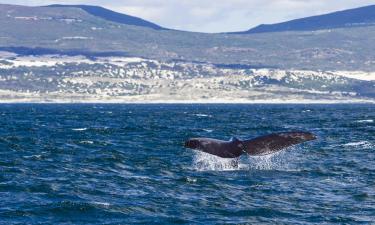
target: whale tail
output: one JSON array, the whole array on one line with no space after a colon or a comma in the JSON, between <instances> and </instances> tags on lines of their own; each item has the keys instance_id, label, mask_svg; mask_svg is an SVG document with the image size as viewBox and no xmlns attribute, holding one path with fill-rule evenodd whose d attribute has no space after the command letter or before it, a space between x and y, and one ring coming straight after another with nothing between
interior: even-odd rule
<instances>
[{"instance_id":1,"label":"whale tail","mask_svg":"<svg viewBox=\"0 0 375 225\"><path fill-rule=\"evenodd\" d=\"M298 131L296 132L291 132L275 133L263 136L248 140L242 141L236 138L232 138L229 142L219 140L204 138L192 138L185 142L185 147L201 151L224 158L236 158L240 156L244 153L246 153L252 156L259 156L271 154L275 153L291 146L317 139L314 134L307 132L302 132Z\"/></svg>"},{"instance_id":2,"label":"whale tail","mask_svg":"<svg viewBox=\"0 0 375 225\"><path fill-rule=\"evenodd\" d=\"M275 153L289 147L309 141L315 140L317 138L314 134L307 132L302 132L299 131L295 132L291 132L275 133L259 137L249 140L243 142L245 152L252 156L259 156L271 154Z\"/></svg>"}]
</instances>

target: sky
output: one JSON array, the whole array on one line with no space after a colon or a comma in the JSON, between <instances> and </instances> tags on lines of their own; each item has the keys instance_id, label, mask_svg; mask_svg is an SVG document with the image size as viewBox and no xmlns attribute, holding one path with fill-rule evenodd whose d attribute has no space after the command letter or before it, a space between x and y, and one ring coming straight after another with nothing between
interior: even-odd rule
<instances>
[{"instance_id":1,"label":"sky","mask_svg":"<svg viewBox=\"0 0 375 225\"><path fill-rule=\"evenodd\" d=\"M13 4L35 6L53 4L83 4L103 6L112 10L145 19L167 28L199 32L206 32L210 33L219 32L244 31L261 24L267 24L274 23L341 10L375 4L375 0L89 0L61 0L57 1L43 0L0 0L0 3L7 4Z\"/></svg>"}]
</instances>

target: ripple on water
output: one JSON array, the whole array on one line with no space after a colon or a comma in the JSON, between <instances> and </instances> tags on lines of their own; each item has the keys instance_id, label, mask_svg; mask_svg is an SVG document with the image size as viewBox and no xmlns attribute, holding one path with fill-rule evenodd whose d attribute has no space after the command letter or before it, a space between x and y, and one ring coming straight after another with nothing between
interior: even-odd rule
<instances>
[{"instance_id":1,"label":"ripple on water","mask_svg":"<svg viewBox=\"0 0 375 225\"><path fill-rule=\"evenodd\" d=\"M31 223L64 224L148 224L152 223L169 224L179 223L196 224L247 224L271 223L292 224L342 223L353 224L358 223L371 224L374 220L375 200L374 131L375 105L311 105L307 106L289 105L35 105L0 105L0 173L0 224L27 224ZM254 137L272 132L294 130L310 130L319 136L319 140L295 147L274 155L255 157L244 155L238 160L223 159L203 153L184 149L182 142L191 137L206 135L220 139L233 136Z\"/></svg>"}]
</instances>

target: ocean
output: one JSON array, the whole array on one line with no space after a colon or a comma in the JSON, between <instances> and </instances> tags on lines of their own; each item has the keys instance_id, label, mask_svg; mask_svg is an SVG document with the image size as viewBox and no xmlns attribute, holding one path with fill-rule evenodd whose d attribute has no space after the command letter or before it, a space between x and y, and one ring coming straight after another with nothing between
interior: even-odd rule
<instances>
[{"instance_id":1,"label":"ocean","mask_svg":"<svg viewBox=\"0 0 375 225\"><path fill-rule=\"evenodd\" d=\"M375 105L222 105L218 104L184 105L68 104L1 104L0 112L0 224L225 224L275 224L307 224L312 223L367 224L375 222ZM275 155L259 157L241 156L238 167L228 160L183 148L183 142L190 137L206 137L228 140L232 137L245 139L275 132L295 130L309 131L318 136L317 140L293 147Z\"/></svg>"}]
</instances>

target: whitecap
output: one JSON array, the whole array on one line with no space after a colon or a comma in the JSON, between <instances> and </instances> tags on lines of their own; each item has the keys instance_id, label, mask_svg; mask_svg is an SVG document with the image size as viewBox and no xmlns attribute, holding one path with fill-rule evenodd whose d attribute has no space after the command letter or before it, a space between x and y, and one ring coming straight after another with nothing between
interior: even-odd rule
<instances>
[{"instance_id":1,"label":"whitecap","mask_svg":"<svg viewBox=\"0 0 375 225\"><path fill-rule=\"evenodd\" d=\"M71 129L74 131L85 131L89 128L73 128L75 129Z\"/></svg>"},{"instance_id":2,"label":"whitecap","mask_svg":"<svg viewBox=\"0 0 375 225\"><path fill-rule=\"evenodd\" d=\"M148 194L144 191L140 190L126 190L123 194L123 195L128 196L144 196Z\"/></svg>"},{"instance_id":3,"label":"whitecap","mask_svg":"<svg viewBox=\"0 0 375 225\"><path fill-rule=\"evenodd\" d=\"M24 156L25 159L33 159L38 160L42 159L42 155L32 155L30 156Z\"/></svg>"},{"instance_id":4,"label":"whitecap","mask_svg":"<svg viewBox=\"0 0 375 225\"><path fill-rule=\"evenodd\" d=\"M106 207L108 207L112 204L105 202L93 202L92 204L99 206Z\"/></svg>"},{"instance_id":5,"label":"whitecap","mask_svg":"<svg viewBox=\"0 0 375 225\"><path fill-rule=\"evenodd\" d=\"M195 183L198 181L196 180L198 179L194 178L187 177L186 180L188 183Z\"/></svg>"},{"instance_id":6,"label":"whitecap","mask_svg":"<svg viewBox=\"0 0 375 225\"><path fill-rule=\"evenodd\" d=\"M374 123L374 120L373 119L369 119L367 120L358 120L355 122L360 123Z\"/></svg>"},{"instance_id":7,"label":"whitecap","mask_svg":"<svg viewBox=\"0 0 375 225\"><path fill-rule=\"evenodd\" d=\"M212 133L214 131L211 129L204 129L202 130L208 133Z\"/></svg>"},{"instance_id":8,"label":"whitecap","mask_svg":"<svg viewBox=\"0 0 375 225\"><path fill-rule=\"evenodd\" d=\"M94 142L93 141L85 140L84 141L80 141L81 144L94 144Z\"/></svg>"},{"instance_id":9,"label":"whitecap","mask_svg":"<svg viewBox=\"0 0 375 225\"><path fill-rule=\"evenodd\" d=\"M366 141L360 141L358 142L352 142L344 144L343 145L343 146L350 147L362 147L369 148L373 146L370 142Z\"/></svg>"},{"instance_id":10,"label":"whitecap","mask_svg":"<svg viewBox=\"0 0 375 225\"><path fill-rule=\"evenodd\" d=\"M200 117L213 117L211 115L205 114L195 114L195 116Z\"/></svg>"}]
</instances>

